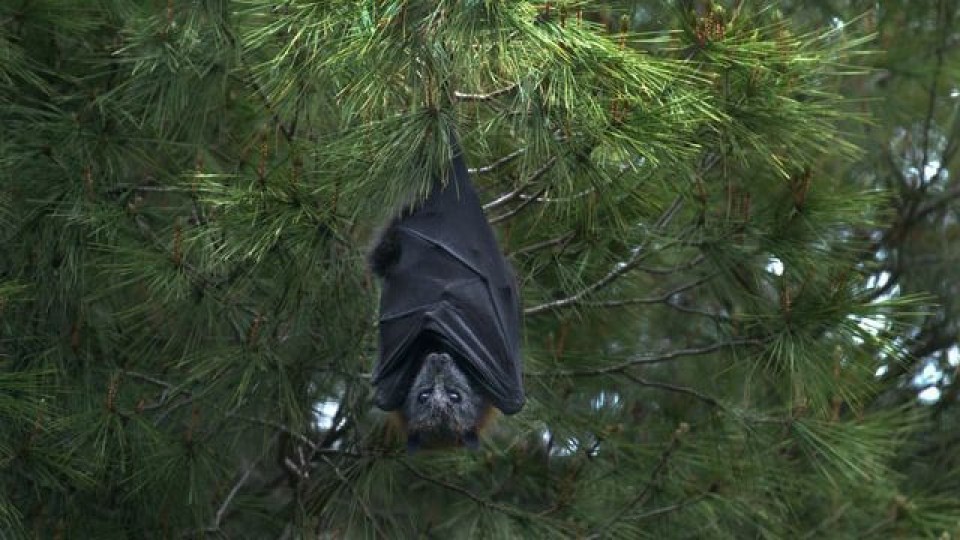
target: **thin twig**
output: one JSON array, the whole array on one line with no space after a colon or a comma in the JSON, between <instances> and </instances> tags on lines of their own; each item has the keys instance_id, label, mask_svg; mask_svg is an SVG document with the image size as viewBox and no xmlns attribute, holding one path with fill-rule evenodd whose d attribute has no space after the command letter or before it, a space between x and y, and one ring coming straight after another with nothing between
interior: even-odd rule
<instances>
[{"instance_id":1,"label":"thin twig","mask_svg":"<svg viewBox=\"0 0 960 540\"><path fill-rule=\"evenodd\" d=\"M294 137L294 130L285 126L275 108L267 95L262 89L255 79L252 73L246 78L256 93L261 99L267 111L271 116L276 126L281 132L288 143L292 142Z\"/></svg>"},{"instance_id":2,"label":"thin twig","mask_svg":"<svg viewBox=\"0 0 960 540\"><path fill-rule=\"evenodd\" d=\"M566 244L575 237L576 233L575 231L570 231L560 236L529 245L507 254L508 257L512 257L531 253L556 246L562 246Z\"/></svg>"},{"instance_id":3,"label":"thin twig","mask_svg":"<svg viewBox=\"0 0 960 540\"><path fill-rule=\"evenodd\" d=\"M500 504L480 496L465 488L428 475L423 474L411 465L405 460L400 460L400 463L410 472L415 476L420 479L457 493L466 497L480 505L500 512L512 516L524 518L530 518L531 514L516 508Z\"/></svg>"},{"instance_id":4,"label":"thin twig","mask_svg":"<svg viewBox=\"0 0 960 540\"><path fill-rule=\"evenodd\" d=\"M168 193L184 193L191 194L196 192L196 188L183 186L157 185L139 185L121 184L110 188L107 192L112 195L130 192L145 192Z\"/></svg>"},{"instance_id":5,"label":"thin twig","mask_svg":"<svg viewBox=\"0 0 960 540\"><path fill-rule=\"evenodd\" d=\"M377 523L375 515L357 491L354 485L330 459L324 455L319 456L334 472L337 477L341 482L351 493L356 501L363 511L378 537L383 538L389 538L380 527Z\"/></svg>"},{"instance_id":6,"label":"thin twig","mask_svg":"<svg viewBox=\"0 0 960 540\"><path fill-rule=\"evenodd\" d=\"M529 182L524 182L517 188L500 196L493 200L483 205L483 210L488 211L497 208L506 204L517 198L519 194L529 186Z\"/></svg>"},{"instance_id":7,"label":"thin twig","mask_svg":"<svg viewBox=\"0 0 960 540\"><path fill-rule=\"evenodd\" d=\"M648 267L640 265L636 267L637 270L645 273L656 275L673 275L680 271L694 268L706 260L705 256L701 254L686 262L668 268L666 267Z\"/></svg>"},{"instance_id":8,"label":"thin twig","mask_svg":"<svg viewBox=\"0 0 960 540\"><path fill-rule=\"evenodd\" d=\"M249 463L240 477L235 483L216 511L212 525L200 531L194 531L186 533L182 536L193 536L196 532L211 533L223 532L221 530L223 521L234 499L239 491L249 478L255 468L266 456L269 450L277 440L277 436L274 436L269 444L265 445L261 452L253 462Z\"/></svg>"},{"instance_id":9,"label":"thin twig","mask_svg":"<svg viewBox=\"0 0 960 540\"><path fill-rule=\"evenodd\" d=\"M490 101L511 92L519 86L516 82L506 87L485 94L469 93L465 93L457 91L454 92L454 97L462 101Z\"/></svg>"},{"instance_id":10,"label":"thin twig","mask_svg":"<svg viewBox=\"0 0 960 540\"><path fill-rule=\"evenodd\" d=\"M511 218L515 216L532 204L535 200L535 198L545 193L549 186L545 186L540 189L534 197L523 201L522 203L513 209L503 214L493 217L489 219L490 224L496 224Z\"/></svg>"},{"instance_id":11,"label":"thin twig","mask_svg":"<svg viewBox=\"0 0 960 540\"><path fill-rule=\"evenodd\" d=\"M489 211L504 205L512 201L520 196L524 190L541 177L555 164L557 160L556 156L549 159L545 164L531 174L518 188L513 191L503 195L483 206L484 211ZM502 216L490 220L492 224L498 220L507 219ZM514 210L511 215L517 213Z\"/></svg>"},{"instance_id":12,"label":"thin twig","mask_svg":"<svg viewBox=\"0 0 960 540\"><path fill-rule=\"evenodd\" d=\"M844 504L830 516L824 520L816 527L806 533L801 540L807 540L823 535L826 529L831 525L839 520L853 504L849 502Z\"/></svg>"},{"instance_id":13,"label":"thin twig","mask_svg":"<svg viewBox=\"0 0 960 540\"><path fill-rule=\"evenodd\" d=\"M214 521L212 526L207 528L205 532L216 532L220 531L221 524L226 513L235 496L249 477L252 471L252 465L246 469L225 498L216 512Z\"/></svg>"},{"instance_id":14,"label":"thin twig","mask_svg":"<svg viewBox=\"0 0 960 540\"><path fill-rule=\"evenodd\" d=\"M167 390L172 390L175 386L170 383L146 374L129 370L123 370L124 374L131 377L145 381L164 388Z\"/></svg>"},{"instance_id":15,"label":"thin twig","mask_svg":"<svg viewBox=\"0 0 960 540\"><path fill-rule=\"evenodd\" d=\"M368 455L323 447L306 436L281 423L266 419L232 413L228 413L229 417L273 428L290 436L310 448L312 452L319 454L334 455L354 458L373 457L383 457L372 454Z\"/></svg>"},{"instance_id":16,"label":"thin twig","mask_svg":"<svg viewBox=\"0 0 960 540\"><path fill-rule=\"evenodd\" d=\"M693 289L713 278L718 274L714 273L688 283L679 286L673 289L656 296L615 300L582 302L584 306L597 307L612 308L629 306L633 305L654 304L664 303L669 305L669 300L678 294Z\"/></svg>"},{"instance_id":17,"label":"thin twig","mask_svg":"<svg viewBox=\"0 0 960 540\"><path fill-rule=\"evenodd\" d=\"M721 409L726 409L717 399L692 388L673 384L647 380L624 369L621 373L629 379L642 386L661 389L673 392L680 393L692 396L711 405Z\"/></svg>"},{"instance_id":18,"label":"thin twig","mask_svg":"<svg viewBox=\"0 0 960 540\"><path fill-rule=\"evenodd\" d=\"M642 261L646 251L645 246L638 246L627 261L618 264L599 280L568 297L531 307L524 310L525 315L533 315L565 308L579 303L585 298L609 285L618 278L632 269ZM659 233L667 226L682 205L682 197L678 196L657 220L653 227L653 233Z\"/></svg>"},{"instance_id":19,"label":"thin twig","mask_svg":"<svg viewBox=\"0 0 960 540\"><path fill-rule=\"evenodd\" d=\"M954 200L960 198L960 185L956 185L942 193L917 209L911 216L912 225L931 214L941 209Z\"/></svg>"},{"instance_id":20,"label":"thin twig","mask_svg":"<svg viewBox=\"0 0 960 540\"><path fill-rule=\"evenodd\" d=\"M942 24L940 46L935 50L936 62L933 74L933 79L928 94L928 108L924 122L921 163L917 166L918 172L922 180L919 190L925 191L928 184L925 172L929 155L930 130L932 126L937 100L937 91L942 71L944 60L944 52L943 47L948 37L948 27L944 0L939 0L937 11L937 20Z\"/></svg>"},{"instance_id":21,"label":"thin twig","mask_svg":"<svg viewBox=\"0 0 960 540\"><path fill-rule=\"evenodd\" d=\"M565 197L552 197L532 196L520 194L518 197L522 200L533 200L539 203L566 203L574 201L574 200L583 198L596 192L596 188L592 187Z\"/></svg>"},{"instance_id":22,"label":"thin twig","mask_svg":"<svg viewBox=\"0 0 960 540\"><path fill-rule=\"evenodd\" d=\"M488 165L477 168L468 168L468 173L477 175L489 173L512 161L524 153L527 149L521 148L499 159Z\"/></svg>"},{"instance_id":23,"label":"thin twig","mask_svg":"<svg viewBox=\"0 0 960 540\"><path fill-rule=\"evenodd\" d=\"M605 523L600 527L598 531L589 536L590 539L602 537L606 531L622 518L629 511L636 506L644 504L655 486L661 474L666 468L670 459L674 453L679 447L682 436L686 434L689 429L688 425L684 423L679 426L674 432L670 442L667 447L663 451L658 462L650 474L649 480L644 487L633 499L623 506Z\"/></svg>"},{"instance_id":24,"label":"thin twig","mask_svg":"<svg viewBox=\"0 0 960 540\"><path fill-rule=\"evenodd\" d=\"M709 495L704 493L684 500L674 504L649 511L639 515L634 518L635 521L638 521L676 511L705 499Z\"/></svg>"},{"instance_id":25,"label":"thin twig","mask_svg":"<svg viewBox=\"0 0 960 540\"><path fill-rule=\"evenodd\" d=\"M642 365L650 365L669 361L684 357L701 356L729 348L744 346L761 345L767 340L757 339L744 339L720 342L700 347L675 350L659 354L638 357L617 364L591 369L583 369L555 372L551 374L558 376L590 376L622 372L631 367Z\"/></svg>"},{"instance_id":26,"label":"thin twig","mask_svg":"<svg viewBox=\"0 0 960 540\"><path fill-rule=\"evenodd\" d=\"M731 317L725 314L687 306L679 304L673 301L666 301L664 305L679 312L692 315L700 316L717 321L728 321L732 320Z\"/></svg>"}]
</instances>

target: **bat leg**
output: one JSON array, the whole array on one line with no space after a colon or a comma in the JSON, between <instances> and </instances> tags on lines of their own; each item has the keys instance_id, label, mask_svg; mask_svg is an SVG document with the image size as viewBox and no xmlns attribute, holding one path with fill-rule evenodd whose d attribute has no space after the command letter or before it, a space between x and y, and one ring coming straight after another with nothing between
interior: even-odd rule
<instances>
[{"instance_id":1,"label":"bat leg","mask_svg":"<svg viewBox=\"0 0 960 540\"><path fill-rule=\"evenodd\" d=\"M401 245L399 235L397 229L397 221L395 218L378 236L371 251L368 256L368 262L373 272L378 276L384 276L395 263L399 260L401 253Z\"/></svg>"},{"instance_id":2,"label":"bat leg","mask_svg":"<svg viewBox=\"0 0 960 540\"><path fill-rule=\"evenodd\" d=\"M476 430L471 430L463 434L463 441L466 447L471 450L479 450L479 441L478 436Z\"/></svg>"},{"instance_id":3,"label":"bat leg","mask_svg":"<svg viewBox=\"0 0 960 540\"><path fill-rule=\"evenodd\" d=\"M408 454L412 455L418 451L421 447L422 443L421 435L415 432L408 435L406 446Z\"/></svg>"}]
</instances>

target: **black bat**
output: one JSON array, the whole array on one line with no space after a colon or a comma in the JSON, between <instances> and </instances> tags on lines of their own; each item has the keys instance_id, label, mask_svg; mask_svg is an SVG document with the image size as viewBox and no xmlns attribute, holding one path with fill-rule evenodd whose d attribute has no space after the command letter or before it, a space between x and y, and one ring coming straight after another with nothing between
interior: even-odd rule
<instances>
[{"instance_id":1,"label":"black bat","mask_svg":"<svg viewBox=\"0 0 960 540\"><path fill-rule=\"evenodd\" d=\"M452 161L447 183L437 178L427 199L409 207L391 221L377 241L369 257L371 270L382 279L379 326L380 341L379 359L372 376L377 406L386 411L400 411L408 432L408 446L412 451L421 445L440 446L461 444L476 447L478 430L484 422L491 405L508 415L518 412L524 404L520 347L521 317L518 287L513 271L501 251L472 184L455 135L451 131Z\"/></svg>"}]
</instances>

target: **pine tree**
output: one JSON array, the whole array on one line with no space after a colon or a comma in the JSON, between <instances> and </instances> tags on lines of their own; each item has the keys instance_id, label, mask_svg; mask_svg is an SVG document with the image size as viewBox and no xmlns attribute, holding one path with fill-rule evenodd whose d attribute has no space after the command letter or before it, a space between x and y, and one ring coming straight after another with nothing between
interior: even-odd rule
<instances>
[{"instance_id":1,"label":"pine tree","mask_svg":"<svg viewBox=\"0 0 960 540\"><path fill-rule=\"evenodd\" d=\"M849 177L853 181L882 188L888 193L889 217L870 232L874 244L868 254L876 268L874 294L879 297L921 293L931 295L925 310L910 318L909 326L899 333L910 351L904 362L881 366L883 391L873 400L872 408L889 408L920 402L921 421L907 446L902 447L894 466L909 483L889 519L901 521L921 519L928 523L954 523L960 485L956 430L958 395L958 325L954 286L958 278L954 261L957 202L957 150L960 146L960 116L958 110L960 52L956 48L960 9L956 2L937 0L906 2L891 0L878 4L854 1L823 2L814 9L802 2L789 7L791 16L842 27L851 22L877 34L876 42L885 53L870 57L871 74L846 86L845 92L860 99L859 107L870 115L872 121L861 129L858 138L866 153L850 167ZM918 518L913 514L916 507L935 511Z\"/></svg>"},{"instance_id":2,"label":"pine tree","mask_svg":"<svg viewBox=\"0 0 960 540\"><path fill-rule=\"evenodd\" d=\"M912 497L921 488L898 473L895 458L920 424L912 407L871 407L883 389L876 368L904 361L903 323L914 321L918 305L906 296L879 301L870 285L869 234L883 220L884 195L843 175L858 151L847 132L862 120L838 94L868 45L851 30L794 28L775 10L692 2L650 11L591 10L582 2L367 0L32 1L0 6L0 175L0 315L0 531L13 538L278 537L858 537L864 534L937 535L956 531L960 508L947 499ZM369 374L376 355L376 288L364 265L364 246L395 207L421 195L450 159L449 127L459 132L489 216L520 279L524 296L526 409L491 428L480 451L406 453L387 417L372 407Z\"/></svg>"}]
</instances>

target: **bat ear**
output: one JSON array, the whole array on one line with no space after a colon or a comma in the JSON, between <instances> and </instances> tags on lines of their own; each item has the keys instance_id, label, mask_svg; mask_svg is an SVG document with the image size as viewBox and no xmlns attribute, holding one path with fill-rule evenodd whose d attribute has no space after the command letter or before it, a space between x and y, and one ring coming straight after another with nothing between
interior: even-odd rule
<instances>
[{"instance_id":1,"label":"bat ear","mask_svg":"<svg viewBox=\"0 0 960 540\"><path fill-rule=\"evenodd\" d=\"M408 454L412 455L420 449L422 441L419 433L414 432L409 434L407 439L407 443L406 445Z\"/></svg>"},{"instance_id":2,"label":"bat ear","mask_svg":"<svg viewBox=\"0 0 960 540\"><path fill-rule=\"evenodd\" d=\"M479 441L478 436L476 430L472 430L467 432L463 436L463 441L466 447L471 450L479 450Z\"/></svg>"}]
</instances>

